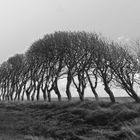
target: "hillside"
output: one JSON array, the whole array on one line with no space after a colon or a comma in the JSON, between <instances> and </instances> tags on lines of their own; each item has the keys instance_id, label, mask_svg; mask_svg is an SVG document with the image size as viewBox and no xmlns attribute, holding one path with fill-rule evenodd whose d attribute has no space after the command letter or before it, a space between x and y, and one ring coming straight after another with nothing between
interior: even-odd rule
<instances>
[{"instance_id":1,"label":"hillside","mask_svg":"<svg viewBox=\"0 0 140 140\"><path fill-rule=\"evenodd\" d=\"M10 139L13 140L45 140L43 139L52 140L131 140L135 140L140 139L140 104L132 103L117 103L112 105L108 102L101 102L99 103L87 100L83 102L78 101L66 102L65 101L61 102L54 102L50 103L42 102L0 102L0 138L4 140Z\"/></svg>"}]
</instances>

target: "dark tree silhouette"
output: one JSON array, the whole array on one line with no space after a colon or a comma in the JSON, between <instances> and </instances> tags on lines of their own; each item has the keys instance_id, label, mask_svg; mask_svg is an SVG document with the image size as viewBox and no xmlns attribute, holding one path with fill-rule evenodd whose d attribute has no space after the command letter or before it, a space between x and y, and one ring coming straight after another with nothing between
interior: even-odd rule
<instances>
[{"instance_id":1,"label":"dark tree silhouette","mask_svg":"<svg viewBox=\"0 0 140 140\"><path fill-rule=\"evenodd\" d=\"M138 67L139 69L137 58L136 60L135 56L129 53L126 48L117 46L117 44L114 46L112 46L113 51L112 52L112 56L111 65L110 65L112 70L114 71L115 83L116 81L118 85L127 92L129 96L133 98L136 102L140 102L140 99L134 89L134 86L136 83L135 79L137 74L138 74Z\"/></svg>"}]
</instances>

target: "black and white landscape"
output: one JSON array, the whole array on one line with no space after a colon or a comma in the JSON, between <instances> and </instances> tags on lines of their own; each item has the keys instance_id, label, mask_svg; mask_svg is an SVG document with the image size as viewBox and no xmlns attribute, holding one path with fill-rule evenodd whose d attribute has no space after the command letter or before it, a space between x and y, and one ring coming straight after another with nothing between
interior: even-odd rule
<instances>
[{"instance_id":1,"label":"black and white landscape","mask_svg":"<svg viewBox=\"0 0 140 140\"><path fill-rule=\"evenodd\" d=\"M140 34L139 30L140 20L140 2L137 0L133 1L129 0L119 0L115 1L109 0L104 1L100 0L32 0L16 0L10 1L0 1L0 56L0 140L140 140L140 46Z\"/></svg>"}]
</instances>

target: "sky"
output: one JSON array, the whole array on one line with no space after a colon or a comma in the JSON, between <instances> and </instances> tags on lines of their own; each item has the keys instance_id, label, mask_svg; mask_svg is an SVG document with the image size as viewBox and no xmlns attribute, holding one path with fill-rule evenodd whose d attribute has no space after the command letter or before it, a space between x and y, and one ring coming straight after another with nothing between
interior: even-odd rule
<instances>
[{"instance_id":1,"label":"sky","mask_svg":"<svg viewBox=\"0 0 140 140\"><path fill-rule=\"evenodd\" d=\"M140 23L140 0L0 0L0 64L11 56L18 53L23 53L29 48L32 43L38 39L43 37L46 33L52 33L56 31L85 31L101 33L104 36L114 40L123 41L128 41L132 39L140 39L140 29L139 31Z\"/></svg>"}]
</instances>

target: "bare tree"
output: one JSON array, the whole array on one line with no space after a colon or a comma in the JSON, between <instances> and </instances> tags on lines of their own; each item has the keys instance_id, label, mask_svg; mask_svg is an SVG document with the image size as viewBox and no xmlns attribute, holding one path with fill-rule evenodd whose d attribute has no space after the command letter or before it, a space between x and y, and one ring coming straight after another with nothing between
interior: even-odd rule
<instances>
[{"instance_id":1,"label":"bare tree","mask_svg":"<svg viewBox=\"0 0 140 140\"><path fill-rule=\"evenodd\" d=\"M94 53L94 64L96 68L99 75L100 76L104 86L104 89L109 96L112 103L115 103L115 98L113 93L110 88L110 85L109 85L111 82L113 78L113 74L114 72L110 67L111 56L110 52L109 43L105 40L101 38L98 42L96 51Z\"/></svg>"},{"instance_id":2,"label":"bare tree","mask_svg":"<svg viewBox=\"0 0 140 140\"><path fill-rule=\"evenodd\" d=\"M125 48L127 47L121 46L121 47L117 44L113 44L112 49L113 49L112 53L111 68L114 72L115 81L117 84L117 86L119 86L127 92L129 96L133 98L136 102L140 102L140 99L135 91L134 86L136 83L136 76L138 73L138 67L139 69L137 58L136 59L135 55L129 53L129 51Z\"/></svg>"}]
</instances>

